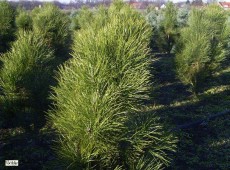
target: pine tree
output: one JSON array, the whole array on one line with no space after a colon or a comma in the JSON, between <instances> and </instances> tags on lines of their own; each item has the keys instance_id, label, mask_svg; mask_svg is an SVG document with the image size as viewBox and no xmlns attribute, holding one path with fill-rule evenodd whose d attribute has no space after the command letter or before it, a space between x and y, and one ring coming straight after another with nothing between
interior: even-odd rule
<instances>
[{"instance_id":1,"label":"pine tree","mask_svg":"<svg viewBox=\"0 0 230 170\"><path fill-rule=\"evenodd\" d=\"M75 33L72 58L60 68L57 78L59 84L52 89L54 90L52 98L55 103L52 110L49 113L49 119L60 135L56 150L65 167L75 169L159 169L170 162L166 153L175 149L175 137L166 133L158 122L158 118L153 114L149 114L141 112L144 99L148 98L148 94L150 89L150 80L148 50L148 45L151 32L151 28L140 14L121 2L117 1L107 10L103 8L95 14L93 23L88 25L87 29L81 29ZM103 22L99 22L103 18Z\"/></svg>"},{"instance_id":2,"label":"pine tree","mask_svg":"<svg viewBox=\"0 0 230 170\"><path fill-rule=\"evenodd\" d=\"M178 76L184 84L188 84L191 85L193 93L197 94L201 89L208 77L212 76L212 73L216 71L222 62L225 58L227 54L227 44L229 29L226 22L226 15L224 11L218 6L213 5L201 10L193 9L189 18L188 27L184 28L181 33L181 38L178 44L176 59Z\"/></svg>"},{"instance_id":3,"label":"pine tree","mask_svg":"<svg viewBox=\"0 0 230 170\"><path fill-rule=\"evenodd\" d=\"M15 12L13 8L12 8L8 2L4 1L3 1L1 2L0 3L0 53L4 52L9 49L10 45L10 41L11 43L14 39L15 26L14 25L15 16Z\"/></svg>"},{"instance_id":4,"label":"pine tree","mask_svg":"<svg viewBox=\"0 0 230 170\"><path fill-rule=\"evenodd\" d=\"M38 35L31 32L25 32L23 31L18 33L18 38L12 45L12 49L8 52L1 56L2 66L0 73L0 87L2 91L0 96L1 108L3 112L2 118L5 120L4 125L14 124L23 126L28 129L31 124L34 124L36 130L40 126L44 123L44 112L47 108L48 103L49 103L47 99L48 95L49 87L52 83L52 71L53 73L52 63L54 58L53 53L48 47L44 39Z\"/></svg>"},{"instance_id":5,"label":"pine tree","mask_svg":"<svg viewBox=\"0 0 230 170\"><path fill-rule=\"evenodd\" d=\"M92 22L94 18L92 17L94 17L93 13L88 7L84 6L78 11L77 12L76 17L75 15L72 19L72 26L73 24L72 29L74 30L78 30L82 28L87 28L87 24L88 25Z\"/></svg>"},{"instance_id":6,"label":"pine tree","mask_svg":"<svg viewBox=\"0 0 230 170\"><path fill-rule=\"evenodd\" d=\"M48 43L48 46L54 49L55 53L55 55L65 61L68 57L68 49L70 42L70 20L66 14L62 12L59 8L52 4L47 3L41 8L36 8L32 11L33 27L34 32L45 38Z\"/></svg>"},{"instance_id":7,"label":"pine tree","mask_svg":"<svg viewBox=\"0 0 230 170\"><path fill-rule=\"evenodd\" d=\"M23 30L28 31L32 30L32 24L33 26L32 21L33 23L32 18L28 12L22 9L20 10L18 10L18 15L16 17L16 21L15 19L17 29L20 31Z\"/></svg>"},{"instance_id":8,"label":"pine tree","mask_svg":"<svg viewBox=\"0 0 230 170\"><path fill-rule=\"evenodd\" d=\"M183 8L182 8L178 10L177 19L179 29L180 28L182 28L186 26L188 21L189 11L190 9L187 7Z\"/></svg>"},{"instance_id":9,"label":"pine tree","mask_svg":"<svg viewBox=\"0 0 230 170\"><path fill-rule=\"evenodd\" d=\"M165 9L163 9L163 19L161 23L160 22L159 34L159 38L158 43L161 47L164 50L168 53L170 53L175 43L176 39L178 35L178 28L177 13L177 9L173 3L174 2L168 2Z\"/></svg>"},{"instance_id":10,"label":"pine tree","mask_svg":"<svg viewBox=\"0 0 230 170\"><path fill-rule=\"evenodd\" d=\"M148 22L152 27L153 33L151 37L150 46L150 47L153 52L157 52L162 51L162 48L161 43L158 42L162 41L159 36L159 32L161 23L163 19L162 13L158 10L157 10L154 8L150 8L149 7L148 12L146 15L146 19Z\"/></svg>"}]
</instances>

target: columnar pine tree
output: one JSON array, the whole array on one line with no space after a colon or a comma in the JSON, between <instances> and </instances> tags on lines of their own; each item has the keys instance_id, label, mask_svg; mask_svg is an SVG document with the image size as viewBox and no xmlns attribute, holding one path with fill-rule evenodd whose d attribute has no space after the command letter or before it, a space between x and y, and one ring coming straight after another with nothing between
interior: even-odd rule
<instances>
[{"instance_id":1,"label":"columnar pine tree","mask_svg":"<svg viewBox=\"0 0 230 170\"><path fill-rule=\"evenodd\" d=\"M94 17L93 13L90 9L85 6L84 6L78 11L77 12L76 17L75 15L72 19L72 28L73 30L77 30L82 28L84 29L89 24L93 21L93 17Z\"/></svg>"},{"instance_id":2,"label":"columnar pine tree","mask_svg":"<svg viewBox=\"0 0 230 170\"><path fill-rule=\"evenodd\" d=\"M3 52L4 52L9 49L10 44L9 43L14 40L14 33L15 29L14 25L15 13L14 9L12 8L8 2L4 1L3 1L1 2L0 3L0 53Z\"/></svg>"},{"instance_id":3,"label":"columnar pine tree","mask_svg":"<svg viewBox=\"0 0 230 170\"><path fill-rule=\"evenodd\" d=\"M10 51L1 56L2 66L0 73L0 87L2 91L0 96L1 108L3 112L1 116L5 120L4 124L18 123L24 127L28 128L30 124L35 123L35 128L41 125L44 115L43 111L47 108L48 100L47 100L49 88L49 85L51 85L52 79L51 77L52 73L53 52L48 48L46 43L44 39L38 35L31 33L22 31L18 35L18 40L14 42Z\"/></svg>"},{"instance_id":4,"label":"columnar pine tree","mask_svg":"<svg viewBox=\"0 0 230 170\"><path fill-rule=\"evenodd\" d=\"M177 37L178 33L177 26L178 28L177 15L177 9L173 3L171 2L167 2L165 10L164 8L162 12L163 18L161 24L160 22L159 34L159 38L157 42L159 46L160 46L162 50L168 53L170 53Z\"/></svg>"},{"instance_id":5,"label":"columnar pine tree","mask_svg":"<svg viewBox=\"0 0 230 170\"><path fill-rule=\"evenodd\" d=\"M150 88L150 84L149 80L150 76L149 70L148 45L151 32L151 28L140 14L121 2L115 2L107 11L104 9L96 13L94 22L88 25L88 28L79 30L75 33L72 58L60 68L57 78L59 85L53 88L54 92L52 98L55 103L53 109L49 113L49 119L57 130L60 135L60 139L56 147L57 152L65 166L72 169L159 169L168 164L169 160L167 156L167 151L173 151L175 147L175 138L165 133L154 114L149 114L141 113L142 104L142 100L148 98L148 93ZM97 22L104 17L106 22Z\"/></svg>"},{"instance_id":6,"label":"columnar pine tree","mask_svg":"<svg viewBox=\"0 0 230 170\"><path fill-rule=\"evenodd\" d=\"M20 31L23 30L28 31L32 30L32 18L28 12L22 9L23 10L19 10L18 12L18 15L16 17L16 21L15 19L17 29Z\"/></svg>"},{"instance_id":7,"label":"columnar pine tree","mask_svg":"<svg viewBox=\"0 0 230 170\"><path fill-rule=\"evenodd\" d=\"M165 52L170 53L173 47L178 36L178 26L177 13L177 9L173 3L169 1L166 5L166 8L159 11L151 8L148 10L149 12L146 17L150 24L152 25L154 32L151 42L151 48L155 51Z\"/></svg>"},{"instance_id":8,"label":"columnar pine tree","mask_svg":"<svg viewBox=\"0 0 230 170\"><path fill-rule=\"evenodd\" d=\"M150 47L153 52L157 52L162 51L161 43L159 44L160 43L158 42L163 40L160 40L159 33L160 26L163 19L161 11L157 10L154 8L150 8L149 7L148 12L146 15L146 19L152 27L153 32L150 42Z\"/></svg>"},{"instance_id":9,"label":"columnar pine tree","mask_svg":"<svg viewBox=\"0 0 230 170\"><path fill-rule=\"evenodd\" d=\"M189 18L188 27L184 28L181 33L181 38L178 44L176 59L178 76L184 84L188 84L191 85L193 93L197 94L202 86L206 79L211 76L214 71L220 66L221 61L223 61L227 54L227 50L226 50L229 31L226 22L226 15L224 11L219 6L212 5L202 10L198 9L193 9Z\"/></svg>"},{"instance_id":10,"label":"columnar pine tree","mask_svg":"<svg viewBox=\"0 0 230 170\"><path fill-rule=\"evenodd\" d=\"M60 56L61 59L66 60L67 56L68 48L70 41L70 30L69 32L70 24L70 20L68 16L64 13L57 7L55 5L51 4L47 3L49 4L45 4L42 8L36 8L32 11L33 27L34 32L45 38L48 43L49 47L53 48L56 56Z\"/></svg>"},{"instance_id":11,"label":"columnar pine tree","mask_svg":"<svg viewBox=\"0 0 230 170\"><path fill-rule=\"evenodd\" d=\"M178 26L179 28L183 28L183 27L187 26L188 18L190 9L185 7L186 8L182 8L178 10L177 17Z\"/></svg>"}]
</instances>

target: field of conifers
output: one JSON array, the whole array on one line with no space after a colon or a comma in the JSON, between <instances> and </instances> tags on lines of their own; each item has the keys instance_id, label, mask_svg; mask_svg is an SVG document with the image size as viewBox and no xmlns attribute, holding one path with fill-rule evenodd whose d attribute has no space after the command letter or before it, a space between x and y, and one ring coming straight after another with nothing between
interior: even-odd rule
<instances>
[{"instance_id":1,"label":"field of conifers","mask_svg":"<svg viewBox=\"0 0 230 170\"><path fill-rule=\"evenodd\" d=\"M165 9L157 10L151 6L141 13L120 1L114 1L110 7L106 8L102 6L95 10L91 10L86 7L71 13L65 13L52 4L47 4L40 8L34 8L31 12L19 7L15 9L3 0L0 4L0 169L8 169L5 165L5 160L19 160L18 169L29 170L43 169L52 170L66 169L75 170L156 170L161 169L174 170L225 170L230 169L230 72L230 13L215 4L200 8L196 8L188 6L179 9L169 2Z\"/></svg>"}]
</instances>

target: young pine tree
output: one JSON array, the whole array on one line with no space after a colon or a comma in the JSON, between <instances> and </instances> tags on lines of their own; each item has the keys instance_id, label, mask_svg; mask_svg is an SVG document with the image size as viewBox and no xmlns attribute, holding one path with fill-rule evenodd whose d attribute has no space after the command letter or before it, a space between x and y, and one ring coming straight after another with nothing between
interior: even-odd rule
<instances>
[{"instance_id":1,"label":"young pine tree","mask_svg":"<svg viewBox=\"0 0 230 170\"><path fill-rule=\"evenodd\" d=\"M107 12L103 9L96 13L94 22L85 29L81 29L75 33L72 58L60 68L57 78L58 82L57 86L53 88L54 92L52 98L55 103L54 108L49 113L49 119L60 135L60 139L57 144L56 150L65 167L72 169L159 169L168 164L169 160L167 156L167 151L173 151L175 147L175 138L165 133L154 114L149 115L139 111L143 106L142 100L148 97L150 86L149 80L150 76L149 70L148 45L151 32L151 28L140 14L121 2L115 2L108 10ZM96 22L102 17L107 22Z\"/></svg>"},{"instance_id":2,"label":"young pine tree","mask_svg":"<svg viewBox=\"0 0 230 170\"><path fill-rule=\"evenodd\" d=\"M54 49L56 57L57 56L61 56L58 58L62 58L65 61L68 57L68 49L70 41L70 30L69 32L70 24L70 20L68 16L64 13L57 7L55 5L51 4L47 3L49 4L45 4L42 8L36 8L32 11L33 27L34 32L45 38L48 43L48 46Z\"/></svg>"},{"instance_id":3,"label":"young pine tree","mask_svg":"<svg viewBox=\"0 0 230 170\"><path fill-rule=\"evenodd\" d=\"M183 28L183 27L187 26L188 18L190 9L185 7L186 8L180 8L178 11L177 18L178 26L179 28Z\"/></svg>"},{"instance_id":4,"label":"young pine tree","mask_svg":"<svg viewBox=\"0 0 230 170\"><path fill-rule=\"evenodd\" d=\"M76 17L75 15L72 19L72 29L74 30L78 30L82 28L82 29L87 28L87 24L88 25L92 22L94 18L92 17L94 17L93 13L88 7L84 6L78 11L77 12Z\"/></svg>"},{"instance_id":5,"label":"young pine tree","mask_svg":"<svg viewBox=\"0 0 230 170\"><path fill-rule=\"evenodd\" d=\"M162 13L158 10L157 10L154 8L150 8L149 7L148 12L146 15L146 19L148 22L152 27L153 33L151 37L150 43L150 47L153 52L157 52L162 51L162 48L160 44L159 46L160 36L159 38L160 23L162 22L163 18Z\"/></svg>"},{"instance_id":6,"label":"young pine tree","mask_svg":"<svg viewBox=\"0 0 230 170\"><path fill-rule=\"evenodd\" d=\"M220 65L220 64L225 58L227 54L227 49L226 51L229 29L226 23L226 16L224 10L217 6L213 5L201 10L193 9L189 18L188 27L184 28L181 33L181 38L178 44L176 59L178 76L184 84L188 84L192 87L192 91L195 95L200 91L202 86L204 86L204 83Z\"/></svg>"},{"instance_id":7,"label":"young pine tree","mask_svg":"<svg viewBox=\"0 0 230 170\"><path fill-rule=\"evenodd\" d=\"M165 51L169 54L171 51L175 43L176 39L178 35L178 28L177 13L177 9L173 2L169 2L166 4L166 8L162 11L163 18L160 24L159 33L158 31L159 37L157 44Z\"/></svg>"},{"instance_id":8,"label":"young pine tree","mask_svg":"<svg viewBox=\"0 0 230 170\"><path fill-rule=\"evenodd\" d=\"M4 123L6 126L12 123L12 124L21 125L28 129L33 122L36 129L44 123L44 112L47 108L48 102L47 98L48 96L49 86L52 82L52 72L53 52L48 48L46 43L44 39L38 35L31 32L23 32L18 33L18 38L12 45L12 49L8 52L1 56L2 66L0 73L0 85L1 91L0 98L2 114L1 117L4 118Z\"/></svg>"},{"instance_id":9,"label":"young pine tree","mask_svg":"<svg viewBox=\"0 0 230 170\"><path fill-rule=\"evenodd\" d=\"M33 23L32 18L28 12L24 10L19 10L15 20L16 26L19 31L23 30L28 31L32 30L32 26L33 24L32 25L32 21Z\"/></svg>"},{"instance_id":10,"label":"young pine tree","mask_svg":"<svg viewBox=\"0 0 230 170\"><path fill-rule=\"evenodd\" d=\"M5 1L1 1L0 4L0 53L4 52L8 50L10 46L10 41L11 43L14 39L15 26L14 25L15 16L15 12L13 8L11 7L9 3Z\"/></svg>"}]
</instances>

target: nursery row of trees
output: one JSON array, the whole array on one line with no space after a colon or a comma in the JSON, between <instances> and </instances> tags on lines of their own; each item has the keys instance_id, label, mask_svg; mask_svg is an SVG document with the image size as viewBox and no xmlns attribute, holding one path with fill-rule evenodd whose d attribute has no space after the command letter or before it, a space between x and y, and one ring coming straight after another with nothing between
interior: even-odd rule
<instances>
[{"instance_id":1,"label":"nursery row of trees","mask_svg":"<svg viewBox=\"0 0 230 170\"><path fill-rule=\"evenodd\" d=\"M167 8L161 11L150 10L150 11L147 15L147 19L153 27L154 31L151 42L151 47L154 52L163 52L175 54L176 71L178 77L185 85L189 85L192 92L196 95L205 87L205 82L207 79L212 77L213 73L219 69L224 60L228 57L229 51L229 43L230 27L228 17L229 14L217 5L210 5L201 9L185 9L178 10L172 3L168 3Z\"/></svg>"},{"instance_id":2,"label":"nursery row of trees","mask_svg":"<svg viewBox=\"0 0 230 170\"><path fill-rule=\"evenodd\" d=\"M216 6L212 6L202 9L187 10L178 12L173 3L168 3L166 9L157 12L154 8L149 8L146 13L142 14L136 11L126 4L116 0L109 8L100 7L95 11L84 8L69 16L51 4L28 11L21 9L14 10L7 2L0 2L0 60L0 112L1 116L0 125L6 127L11 125L22 126L29 131L37 132L48 121L57 131L59 138L55 147L64 168L81 169L160 169L170 163L170 153L176 150L176 138L165 130L156 115L144 112L144 100L149 100L150 89L152 85L150 71L150 55L156 52L174 53L178 78L185 84L190 85L193 92L197 94L202 86L201 84L217 69L228 54L228 43L229 29L226 12Z\"/></svg>"},{"instance_id":3,"label":"nursery row of trees","mask_svg":"<svg viewBox=\"0 0 230 170\"><path fill-rule=\"evenodd\" d=\"M50 90L50 85L55 83L55 81L53 77L55 69L68 58L68 47L70 35L69 26L71 20L56 7L49 4L42 8L35 8L30 14L26 11L19 9L17 11L13 10L7 2L1 2L0 11L2 12L1 17L5 19L1 21L1 30L0 34L1 50L2 54L1 59L0 85L1 89L1 106L2 113L1 117L5 120L2 124L13 124L17 122L23 124L23 126L28 126L33 123L37 126L44 121L44 108L47 108L49 103L47 98Z\"/></svg>"}]
</instances>

